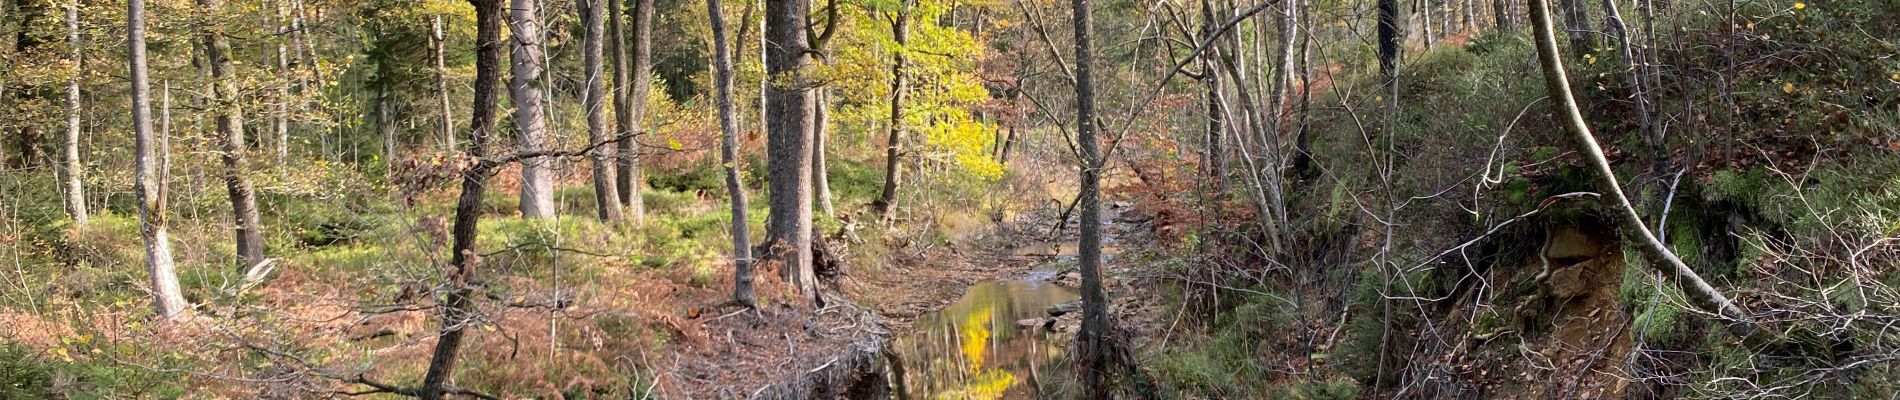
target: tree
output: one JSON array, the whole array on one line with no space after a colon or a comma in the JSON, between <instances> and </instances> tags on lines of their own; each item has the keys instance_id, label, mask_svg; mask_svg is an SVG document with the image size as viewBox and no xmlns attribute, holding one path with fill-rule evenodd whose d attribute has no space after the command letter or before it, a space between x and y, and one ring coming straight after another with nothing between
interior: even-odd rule
<instances>
[{"instance_id":1,"label":"tree","mask_svg":"<svg viewBox=\"0 0 1900 400\"><path fill-rule=\"evenodd\" d=\"M448 88L447 75L445 64L446 43L442 28L442 19L440 15L436 15L432 17L431 33L430 37L434 66L433 73L441 116L439 123L440 134L443 138L445 149L452 152L458 147L455 132L450 92Z\"/></svg>"},{"instance_id":2,"label":"tree","mask_svg":"<svg viewBox=\"0 0 1900 400\"><path fill-rule=\"evenodd\" d=\"M1108 399L1106 381L1109 365L1109 322L1107 314L1107 302L1102 284L1101 269L1101 239L1100 168L1104 166L1097 138L1098 127L1095 112L1093 33L1093 14L1090 0L1072 0L1075 55L1076 139L1081 155L1079 204L1080 210L1078 256L1078 268L1080 273L1083 309L1082 327L1076 339L1078 350L1076 359L1087 399Z\"/></svg>"},{"instance_id":3,"label":"tree","mask_svg":"<svg viewBox=\"0 0 1900 400\"><path fill-rule=\"evenodd\" d=\"M812 115L808 72L811 66L806 19L809 3L805 1L769 1L765 13L766 62L768 83L765 93L769 192L765 259L782 261L787 280L808 300L819 302L811 250L812 236L811 157Z\"/></svg>"},{"instance_id":4,"label":"tree","mask_svg":"<svg viewBox=\"0 0 1900 400\"><path fill-rule=\"evenodd\" d=\"M1538 56L1547 89L1555 100L1560 123L1569 134L1578 153L1582 155L1599 188L1604 191L1615 210L1617 223L1623 230L1636 236L1638 249L1643 252L1653 270L1677 280L1686 298L1692 305L1721 319L1726 329L1736 337L1753 340L1764 333L1751 316L1710 285L1655 237L1644 223L1620 188L1620 184L1589 128L1571 91L1557 48L1553 25L1546 0L1529 0Z\"/></svg>"},{"instance_id":5,"label":"tree","mask_svg":"<svg viewBox=\"0 0 1900 400\"><path fill-rule=\"evenodd\" d=\"M249 178L242 106L236 100L238 90L235 68L229 57L231 50L221 24L212 23L202 28L203 51L210 71L212 82L208 100L216 115L216 129L225 182L233 211L236 240L236 255L240 272L244 272L264 261L265 249L254 188ZM222 0L197 0L205 15L214 16L222 14Z\"/></svg>"},{"instance_id":6,"label":"tree","mask_svg":"<svg viewBox=\"0 0 1900 400\"><path fill-rule=\"evenodd\" d=\"M68 78L66 90L67 100L66 111L67 129L63 139L61 158L62 183L64 187L63 199L70 218L77 225L85 225L88 221L88 216L82 183L83 167L80 161L79 142L81 131L80 103L81 99L79 76L83 70L81 39L78 22L78 4L75 2L67 6L66 19L68 32L67 43L74 68Z\"/></svg>"},{"instance_id":7,"label":"tree","mask_svg":"<svg viewBox=\"0 0 1900 400\"><path fill-rule=\"evenodd\" d=\"M829 167L827 155L827 143L833 121L831 117L832 89L827 85L815 89L813 97L814 107L814 127L812 153L814 197L820 211L829 217L836 214L828 176ZM822 33L817 33L809 39L814 52L822 55L821 59L828 64L832 61L831 50L828 45L836 32L840 17L838 0L827 1L825 12L826 16Z\"/></svg>"},{"instance_id":8,"label":"tree","mask_svg":"<svg viewBox=\"0 0 1900 400\"><path fill-rule=\"evenodd\" d=\"M541 73L543 69L542 36L538 23L537 1L533 0L510 0L510 20L513 42L510 90L510 99L515 104L514 119L518 136L517 150L523 153L540 151L549 145L543 106ZM557 213L553 195L555 177L546 159L523 160L521 170L521 187L519 193L519 210L523 218L551 218Z\"/></svg>"},{"instance_id":9,"label":"tree","mask_svg":"<svg viewBox=\"0 0 1900 400\"><path fill-rule=\"evenodd\" d=\"M632 26L632 68L622 86L631 85L625 104L619 105L624 113L620 120L623 132L645 133L645 116L647 112L647 99L651 90L652 64L651 58L654 5L654 0L635 0ZM643 191L645 187L645 179L639 163L639 151L631 140L619 141L617 171L619 198L625 204L627 217L636 221L644 219L645 209Z\"/></svg>"},{"instance_id":10,"label":"tree","mask_svg":"<svg viewBox=\"0 0 1900 400\"><path fill-rule=\"evenodd\" d=\"M891 50L891 84L889 114L889 132L887 137L886 152L885 178L881 194L875 205L881 218L889 219L895 206L896 194L902 179L902 144L905 118L904 111L906 93L908 92L905 67L906 61L905 54L909 39L909 23L912 4L911 0L902 0L892 17L892 35L897 46Z\"/></svg>"},{"instance_id":11,"label":"tree","mask_svg":"<svg viewBox=\"0 0 1900 400\"><path fill-rule=\"evenodd\" d=\"M146 263L150 277L156 312L161 320L175 320L185 315L188 307L177 278L166 226L166 204L161 173L156 169L158 162L155 151L159 141L153 137L145 33L144 0L128 0L127 7L129 62L136 159L135 176L135 189L139 204L141 234L145 243Z\"/></svg>"},{"instance_id":12,"label":"tree","mask_svg":"<svg viewBox=\"0 0 1900 400\"><path fill-rule=\"evenodd\" d=\"M438 307L442 321L439 337L417 397L423 400L438 400L449 390L448 379L454 372L460 345L469 321L474 317L470 296L473 289L470 284L481 260L474 250L486 181L492 172L475 168L464 173L453 221L451 255L447 279L449 285L443 304ZM477 25L476 73L473 88L474 98L470 123L470 139L466 153L470 158L479 159L485 157L494 126L499 87L502 5L501 0L469 0L474 7Z\"/></svg>"},{"instance_id":13,"label":"tree","mask_svg":"<svg viewBox=\"0 0 1900 400\"><path fill-rule=\"evenodd\" d=\"M720 0L707 0L707 7L715 53L713 58L719 123L722 134L722 150L721 155L730 202L734 273L734 301L748 307L756 307L756 301L749 235L746 193L740 178L740 160L738 156L738 131L734 101L734 76L730 48Z\"/></svg>"},{"instance_id":14,"label":"tree","mask_svg":"<svg viewBox=\"0 0 1900 400\"><path fill-rule=\"evenodd\" d=\"M1403 16L1397 0L1377 0L1377 46L1379 63L1382 76L1390 77L1396 75L1397 63L1401 61L1402 25Z\"/></svg>"},{"instance_id":15,"label":"tree","mask_svg":"<svg viewBox=\"0 0 1900 400\"><path fill-rule=\"evenodd\" d=\"M576 3L584 29L583 38L585 89L583 104L586 114L590 143L598 144L607 140L608 134L603 105L605 92L602 62L602 48L604 21L602 0L581 0ZM597 212L597 217L603 221L616 221L621 219L622 204L616 186L612 149L598 147L590 155Z\"/></svg>"}]
</instances>

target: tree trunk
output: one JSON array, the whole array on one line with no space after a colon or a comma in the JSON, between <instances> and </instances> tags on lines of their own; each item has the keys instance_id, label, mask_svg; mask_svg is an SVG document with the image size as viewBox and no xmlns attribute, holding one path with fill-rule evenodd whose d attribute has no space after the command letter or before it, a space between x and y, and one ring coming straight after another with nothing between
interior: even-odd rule
<instances>
[{"instance_id":1,"label":"tree trunk","mask_svg":"<svg viewBox=\"0 0 1900 400\"><path fill-rule=\"evenodd\" d=\"M184 298L175 270L166 224L166 203L163 194L162 172L155 169L158 163L154 154L158 143L153 136L145 31L144 0L128 0L127 13L133 118L135 132L136 186L141 222L141 233L145 242L146 262L150 276L157 314L161 320L170 321L186 315L189 306Z\"/></svg>"},{"instance_id":2,"label":"tree trunk","mask_svg":"<svg viewBox=\"0 0 1900 400\"><path fill-rule=\"evenodd\" d=\"M819 302L811 256L812 213L811 180L811 156L812 118L809 79L810 59L806 19L809 3L804 1L770 1L765 12L766 64L770 83L766 88L767 152L770 194L765 258L783 261L787 279L808 301Z\"/></svg>"},{"instance_id":3,"label":"tree trunk","mask_svg":"<svg viewBox=\"0 0 1900 400\"><path fill-rule=\"evenodd\" d=\"M50 38L44 37L44 32L35 29L35 22L46 18L46 9L51 5L43 0L30 0L16 4L19 21L18 28L13 41L15 54L8 55L32 54L34 50L44 44ZM44 161L45 155L42 148L44 135L37 123L30 121L20 121L18 132L11 137L16 153L14 158L6 159L6 167L21 169L38 165ZM51 96L51 92L38 83L30 83L22 90L16 90L11 98L5 98L13 103L7 108L14 108L18 104L29 104ZM27 110L16 110L23 113Z\"/></svg>"},{"instance_id":4,"label":"tree trunk","mask_svg":"<svg viewBox=\"0 0 1900 400\"><path fill-rule=\"evenodd\" d=\"M1421 37L1423 44L1423 48L1428 50L1434 46L1434 31L1432 25L1432 0L1418 0L1415 4L1415 11L1420 18Z\"/></svg>"},{"instance_id":5,"label":"tree trunk","mask_svg":"<svg viewBox=\"0 0 1900 400\"><path fill-rule=\"evenodd\" d=\"M79 80L80 72L84 70L80 43L81 39L78 23L78 7L76 3L67 5L66 18L68 33L67 42L75 68L67 81L66 94L67 128L62 147L61 162L63 175L61 179L65 190L63 196L65 207L75 225L85 225L88 221L88 212L85 201L82 180L84 173L80 158L79 146L81 131L80 103L81 95Z\"/></svg>"},{"instance_id":6,"label":"tree trunk","mask_svg":"<svg viewBox=\"0 0 1900 400\"><path fill-rule=\"evenodd\" d=\"M1589 129L1570 89L1560 58L1546 0L1530 0L1531 21L1535 30L1538 56L1548 90L1556 101L1560 122L1569 133L1577 149L1591 169L1596 182L1616 210L1616 219L1622 229L1637 236L1637 246L1649 261L1648 265L1657 271L1675 278L1689 302L1701 310L1716 315L1730 333L1740 338L1754 340L1758 334L1765 334L1751 316L1710 285L1658 240L1645 224L1623 192L1606 158Z\"/></svg>"},{"instance_id":7,"label":"tree trunk","mask_svg":"<svg viewBox=\"0 0 1900 400\"><path fill-rule=\"evenodd\" d=\"M585 95L583 100L590 142L596 144L609 140L608 128L603 104L605 93L602 46L604 32L603 1L613 2L618 0L580 0L576 2L583 28L583 66L585 77ZM613 153L613 148L601 146L593 149L588 156L591 161L597 216L601 221L617 221L621 219L622 206L616 187Z\"/></svg>"},{"instance_id":8,"label":"tree trunk","mask_svg":"<svg viewBox=\"0 0 1900 400\"><path fill-rule=\"evenodd\" d=\"M1640 136L1650 154L1653 172L1663 173L1667 163L1667 154L1661 143L1663 138L1658 133L1651 119L1650 98L1644 75L1646 66L1639 61L1639 55L1632 44L1635 36L1620 13L1615 0L1603 0L1602 4L1607 14L1606 28L1615 36L1623 66L1623 74L1637 108L1637 115Z\"/></svg>"},{"instance_id":9,"label":"tree trunk","mask_svg":"<svg viewBox=\"0 0 1900 400\"><path fill-rule=\"evenodd\" d=\"M1571 50L1579 55L1595 52L1595 42L1585 8L1584 0L1559 0L1565 22L1566 34L1571 44Z\"/></svg>"},{"instance_id":10,"label":"tree trunk","mask_svg":"<svg viewBox=\"0 0 1900 400\"><path fill-rule=\"evenodd\" d=\"M442 321L439 338L433 352L418 398L422 400L438 400L442 398L457 364L457 353L474 311L469 299L472 289L470 283L481 262L474 249L485 184L493 171L475 170L465 173L456 205L452 233L451 259L446 280L449 287L440 310ZM471 134L467 154L476 160L485 157L495 121L500 72L502 4L500 0L471 0L477 21L476 54L476 73L473 90L474 98L470 123Z\"/></svg>"},{"instance_id":11,"label":"tree trunk","mask_svg":"<svg viewBox=\"0 0 1900 400\"><path fill-rule=\"evenodd\" d=\"M1228 128L1224 115L1225 111L1222 102L1220 73L1216 70L1219 56L1218 46L1202 53L1198 61L1202 74L1203 96L1206 120L1205 129L1205 154L1202 159L1209 175L1214 177L1216 193L1224 193L1228 188L1227 173L1227 160L1223 143ZM1215 35L1220 23L1211 0L1202 0L1202 34L1206 36Z\"/></svg>"},{"instance_id":12,"label":"tree trunk","mask_svg":"<svg viewBox=\"0 0 1900 400\"><path fill-rule=\"evenodd\" d=\"M740 175L742 160L738 158L738 134L737 117L734 104L734 77L731 59L731 47L728 41L720 0L706 0L713 42L715 49L714 62L719 120L722 136L722 150L721 154L730 204L734 273L734 301L749 307L756 307L756 298L749 235L746 194Z\"/></svg>"},{"instance_id":13,"label":"tree trunk","mask_svg":"<svg viewBox=\"0 0 1900 400\"><path fill-rule=\"evenodd\" d=\"M813 180L816 202L820 211L827 216L835 216L836 214L828 177L828 159L826 155L828 138L830 131L830 107L829 102L831 94L830 88L820 88L815 90L814 99L814 110L815 130L813 136Z\"/></svg>"},{"instance_id":14,"label":"tree trunk","mask_svg":"<svg viewBox=\"0 0 1900 400\"><path fill-rule=\"evenodd\" d=\"M623 106L627 113L622 130L645 135L645 116L647 112L647 100L651 87L651 46L654 0L636 0L632 24L632 65L629 80L631 84L627 99L628 103ZM639 163L640 152L634 140L625 140L618 143L617 186L621 202L626 205L626 217L636 222L644 219L645 213L643 192L645 188L644 176Z\"/></svg>"},{"instance_id":15,"label":"tree trunk","mask_svg":"<svg viewBox=\"0 0 1900 400\"><path fill-rule=\"evenodd\" d=\"M511 56L512 76L510 84L511 101L515 104L514 119L518 136L517 150L522 153L540 151L548 146L541 77L543 66L542 36L538 22L537 0L510 0L510 20L513 43ZM521 169L521 185L519 195L519 210L522 218L551 218L557 213L553 196L554 178L548 158L523 159Z\"/></svg>"},{"instance_id":16,"label":"tree trunk","mask_svg":"<svg viewBox=\"0 0 1900 400\"><path fill-rule=\"evenodd\" d=\"M908 43L909 30L910 0L903 0L892 20L892 34L898 47L891 49L892 65L892 78L889 108L889 132L887 137L885 179L882 192L875 204L881 218L888 219L892 216L895 206L896 196L903 178L902 163L902 144L904 129L904 109L907 92L905 47Z\"/></svg>"},{"instance_id":17,"label":"tree trunk","mask_svg":"<svg viewBox=\"0 0 1900 400\"><path fill-rule=\"evenodd\" d=\"M1401 47L1403 32L1403 16L1397 0L1377 0L1377 21L1378 57L1382 76L1390 77L1395 73L1397 65L1401 60Z\"/></svg>"},{"instance_id":18,"label":"tree trunk","mask_svg":"<svg viewBox=\"0 0 1900 400\"><path fill-rule=\"evenodd\" d=\"M1083 309L1082 327L1076 339L1078 369L1086 398L1103 399L1110 397L1106 385L1109 363L1109 322L1101 272L1101 240L1100 168L1104 165L1097 138L1093 73L1093 15L1091 0L1072 0L1074 18L1075 80L1077 119L1077 143L1082 155L1079 201L1081 209L1079 225L1078 263L1080 272Z\"/></svg>"},{"instance_id":19,"label":"tree trunk","mask_svg":"<svg viewBox=\"0 0 1900 400\"><path fill-rule=\"evenodd\" d=\"M239 273L243 273L264 260L265 250L253 186L247 175L246 146L242 108L236 100L237 88L234 65L228 57L230 45L218 26L207 26L203 33L204 49L213 82L209 95L213 110L219 110L215 118L222 163L225 169L225 180L233 211L236 241L236 255ZM221 0L198 0L198 4L208 16L223 12Z\"/></svg>"},{"instance_id":20,"label":"tree trunk","mask_svg":"<svg viewBox=\"0 0 1900 400\"><path fill-rule=\"evenodd\" d=\"M1493 0L1494 26L1495 30L1503 31L1511 29L1511 25L1509 21L1509 12L1507 8L1508 0Z\"/></svg>"},{"instance_id":21,"label":"tree trunk","mask_svg":"<svg viewBox=\"0 0 1900 400\"><path fill-rule=\"evenodd\" d=\"M442 28L441 16L433 16L432 23L431 40L434 66L433 72L440 111L439 129L446 151L454 152L458 146L454 129L453 113L445 63L446 43Z\"/></svg>"}]
</instances>

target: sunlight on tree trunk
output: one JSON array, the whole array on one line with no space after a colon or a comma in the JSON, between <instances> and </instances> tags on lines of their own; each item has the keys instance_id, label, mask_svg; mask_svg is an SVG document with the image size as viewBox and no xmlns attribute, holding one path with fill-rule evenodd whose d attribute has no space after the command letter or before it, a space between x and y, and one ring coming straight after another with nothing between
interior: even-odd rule
<instances>
[{"instance_id":1,"label":"sunlight on tree trunk","mask_svg":"<svg viewBox=\"0 0 1900 400\"><path fill-rule=\"evenodd\" d=\"M733 249L734 281L733 300L747 307L756 307L756 298L747 213L747 198L740 174L740 160L738 156L738 129L733 90L735 86L731 52L720 0L707 0L709 20L715 53L713 58L719 123L722 135L721 159L725 175L725 184L730 198L731 230Z\"/></svg>"},{"instance_id":2,"label":"sunlight on tree trunk","mask_svg":"<svg viewBox=\"0 0 1900 400\"><path fill-rule=\"evenodd\" d=\"M511 54L512 78L510 85L511 99L515 106L514 120L518 137L517 152L540 151L550 146L543 104L542 78L543 62L543 46L536 0L510 0L510 24L514 46ZM523 218L552 218L557 212L554 200L554 175L547 159L535 158L522 161L519 200L519 210Z\"/></svg>"},{"instance_id":3,"label":"sunlight on tree trunk","mask_svg":"<svg viewBox=\"0 0 1900 400\"><path fill-rule=\"evenodd\" d=\"M605 79L602 63L602 49L604 22L602 1L619 1L615 0L578 0L576 4L584 28L583 47L585 90L582 105L585 110L590 144L598 144L608 140L609 136L603 106L605 94ZM589 156L591 166L597 216L601 221L617 221L621 219L622 204L616 187L612 148L595 148Z\"/></svg>"},{"instance_id":4,"label":"sunlight on tree trunk","mask_svg":"<svg viewBox=\"0 0 1900 400\"><path fill-rule=\"evenodd\" d=\"M265 250L255 192L249 177L242 105L237 102L238 88L235 66L229 59L230 44L219 26L209 26L202 32L204 51L213 81L209 95L212 109L217 110L216 125L220 155L224 168L224 176L234 216L236 252L239 273L243 273L264 260ZM224 12L220 0L198 0L198 4L207 15L217 15Z\"/></svg>"},{"instance_id":5,"label":"sunlight on tree trunk","mask_svg":"<svg viewBox=\"0 0 1900 400\"><path fill-rule=\"evenodd\" d=\"M189 306L183 296L176 273L167 229L166 204L163 187L162 172L158 170L155 152L158 143L153 136L145 30L144 0L128 0L127 12L132 106L136 152L136 186L141 224L141 232L145 243L146 263L150 277L157 314L161 320L175 320L185 315Z\"/></svg>"}]
</instances>

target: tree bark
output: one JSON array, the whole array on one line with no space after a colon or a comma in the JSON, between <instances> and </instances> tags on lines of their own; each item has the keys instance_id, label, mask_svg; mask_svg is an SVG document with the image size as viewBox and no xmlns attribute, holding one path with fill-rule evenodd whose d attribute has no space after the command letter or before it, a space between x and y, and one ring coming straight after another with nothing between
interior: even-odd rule
<instances>
[{"instance_id":1,"label":"tree bark","mask_svg":"<svg viewBox=\"0 0 1900 400\"><path fill-rule=\"evenodd\" d=\"M1559 0L1566 26L1566 34L1571 44L1571 50L1580 55L1594 52L1596 42L1591 34L1591 28L1586 12L1584 0Z\"/></svg>"},{"instance_id":2,"label":"tree bark","mask_svg":"<svg viewBox=\"0 0 1900 400\"><path fill-rule=\"evenodd\" d=\"M605 22L603 17L604 9L603 1L613 2L618 0L580 0L576 2L583 28L583 68L585 76L585 93L583 101L586 117L590 142L595 144L609 140L607 122L603 106L605 91L602 50ZM600 146L593 149L588 156L591 162L597 217L603 221L619 221L622 217L622 206L616 187L613 153L613 149Z\"/></svg>"},{"instance_id":3,"label":"tree bark","mask_svg":"<svg viewBox=\"0 0 1900 400\"><path fill-rule=\"evenodd\" d=\"M1705 281L1656 238L1644 223L1620 188L1620 184L1585 121L1570 88L1559 54L1546 0L1529 0L1532 23L1535 31L1538 56L1548 90L1556 101L1559 122L1570 135L1578 152L1582 154L1596 181L1616 210L1616 220L1622 229L1636 236L1637 246L1644 254L1650 267L1677 280L1688 301L1697 308L1716 315L1731 334L1744 339L1759 339L1755 336L1764 333L1750 315Z\"/></svg>"},{"instance_id":4,"label":"tree bark","mask_svg":"<svg viewBox=\"0 0 1900 400\"><path fill-rule=\"evenodd\" d=\"M422 400L440 400L447 388L449 377L453 375L462 338L474 316L470 296L473 289L470 284L480 260L474 249L486 181L493 172L484 170L472 170L464 173L461 192L456 204L452 233L451 259L446 279L449 286L440 310L442 322L438 341L434 349L418 398ZM500 0L469 0L474 9L477 23L476 52L476 73L473 90L474 98L470 123L471 134L466 155L478 160L486 156L487 148L495 123L497 97L500 84L502 4Z\"/></svg>"},{"instance_id":5,"label":"tree bark","mask_svg":"<svg viewBox=\"0 0 1900 400\"><path fill-rule=\"evenodd\" d=\"M265 251L253 185L249 179L242 107L236 102L237 88L234 65L229 59L230 47L227 39L216 24L205 28L203 34L203 45L213 84L209 94L213 109L218 113L215 118L222 163L224 167L224 177L234 216L236 251L239 272L243 273L264 260ZM217 15L223 12L221 0L198 0L198 4L207 15Z\"/></svg>"},{"instance_id":6,"label":"tree bark","mask_svg":"<svg viewBox=\"0 0 1900 400\"><path fill-rule=\"evenodd\" d=\"M1109 397L1107 385L1109 340L1109 322L1101 272L1101 239L1100 168L1104 165L1097 140L1093 70L1093 14L1091 0L1072 0L1075 56L1075 81L1077 120L1077 143L1082 155L1079 201L1081 209L1079 225L1078 261L1081 283L1083 310L1082 327L1076 339L1078 369L1087 398L1104 399Z\"/></svg>"},{"instance_id":7,"label":"tree bark","mask_svg":"<svg viewBox=\"0 0 1900 400\"><path fill-rule=\"evenodd\" d=\"M515 104L514 119L518 136L517 150L522 153L541 151L548 146L541 77L543 66L542 34L539 25L536 0L510 0L510 20L513 43L511 56L512 78L510 83L511 101ZM554 182L549 160L542 158L522 160L519 199L519 210L522 218L551 218L557 213L553 196Z\"/></svg>"},{"instance_id":8,"label":"tree bark","mask_svg":"<svg viewBox=\"0 0 1900 400\"><path fill-rule=\"evenodd\" d=\"M651 55L652 23L654 8L654 0L636 0L632 24L632 66L630 79L631 87L627 98L625 124L622 129L631 132L644 134L647 109L647 99L651 90ZM639 163L640 152L634 140L624 140L618 143L617 186L621 202L626 206L626 217L636 222L644 219L645 213L643 192L645 188L644 176Z\"/></svg>"},{"instance_id":9,"label":"tree bark","mask_svg":"<svg viewBox=\"0 0 1900 400\"><path fill-rule=\"evenodd\" d=\"M828 138L830 131L830 108L829 104L831 93L830 88L817 88L814 95L814 110L815 130L813 136L813 182L816 202L820 212L827 216L835 216L836 214L828 177L828 159L826 155Z\"/></svg>"},{"instance_id":10,"label":"tree bark","mask_svg":"<svg viewBox=\"0 0 1900 400\"><path fill-rule=\"evenodd\" d=\"M734 104L734 82L731 49L728 39L720 0L706 0L713 42L715 49L714 62L719 120L722 136L722 150L721 154L730 204L734 273L734 301L749 307L756 307L756 297L750 245L746 194L740 175L742 161L738 157L738 134L737 117Z\"/></svg>"},{"instance_id":11,"label":"tree bark","mask_svg":"<svg viewBox=\"0 0 1900 400\"><path fill-rule=\"evenodd\" d=\"M806 19L809 3L805 1L769 1L765 13L766 63L769 83L766 88L767 152L770 191L766 258L783 261L788 282L808 300L819 303L811 254L812 229L811 164L812 119L809 76L810 58Z\"/></svg>"},{"instance_id":12,"label":"tree bark","mask_svg":"<svg viewBox=\"0 0 1900 400\"><path fill-rule=\"evenodd\" d=\"M432 17L431 42L432 46L434 67L433 71L440 111L439 130L444 142L445 150L452 152L457 150L458 146L455 133L454 118L445 64L446 42L442 27L441 15Z\"/></svg>"},{"instance_id":13,"label":"tree bark","mask_svg":"<svg viewBox=\"0 0 1900 400\"><path fill-rule=\"evenodd\" d=\"M909 35L909 20L911 4L909 0L903 0L895 14L891 19L893 37L898 46L891 50L892 64L891 68L892 76L889 109L889 128L886 151L885 178L880 198L874 203L881 219L890 219L895 208L895 198L903 180L902 159L902 141L905 128L904 109L908 89L907 84L905 53Z\"/></svg>"},{"instance_id":14,"label":"tree bark","mask_svg":"<svg viewBox=\"0 0 1900 400\"><path fill-rule=\"evenodd\" d=\"M146 262L151 281L156 312L161 320L172 321L185 315L189 306L184 298L177 278L166 225L166 203L163 194L162 172L156 169L155 148L158 144L154 137L151 116L149 80L145 34L144 0L128 0L127 12L129 49L128 53L131 84L136 160L135 174L141 224L141 234L145 242Z\"/></svg>"},{"instance_id":15,"label":"tree bark","mask_svg":"<svg viewBox=\"0 0 1900 400\"><path fill-rule=\"evenodd\" d=\"M88 221L88 212L85 201L82 180L84 173L79 150L81 127L80 107L81 97L79 79L83 66L81 39L78 23L78 7L76 2L67 6L66 19L68 32L67 43L70 50L70 56L75 68L68 79L66 90L67 129L63 138L61 168L63 175L61 179L65 190L63 196L65 206L74 225L85 225Z\"/></svg>"},{"instance_id":16,"label":"tree bark","mask_svg":"<svg viewBox=\"0 0 1900 400\"><path fill-rule=\"evenodd\" d=\"M1378 57L1382 76L1392 76L1402 56L1401 47L1403 32L1403 16L1397 0L1377 0L1377 41Z\"/></svg>"}]
</instances>

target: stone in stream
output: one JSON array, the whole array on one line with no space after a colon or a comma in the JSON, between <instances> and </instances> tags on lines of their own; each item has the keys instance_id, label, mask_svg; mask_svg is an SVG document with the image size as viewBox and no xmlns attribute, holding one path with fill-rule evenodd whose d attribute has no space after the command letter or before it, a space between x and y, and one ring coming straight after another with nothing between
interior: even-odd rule
<instances>
[{"instance_id":1,"label":"stone in stream","mask_svg":"<svg viewBox=\"0 0 1900 400\"><path fill-rule=\"evenodd\" d=\"M1059 316L1082 310L1082 305L1080 301L1073 301L1071 302L1063 303L1049 307L1046 311L1051 317Z\"/></svg>"},{"instance_id":2,"label":"stone in stream","mask_svg":"<svg viewBox=\"0 0 1900 400\"><path fill-rule=\"evenodd\" d=\"M1024 330L1029 330L1044 324L1047 320L1043 318L1029 318L1016 321L1017 328Z\"/></svg>"}]
</instances>

